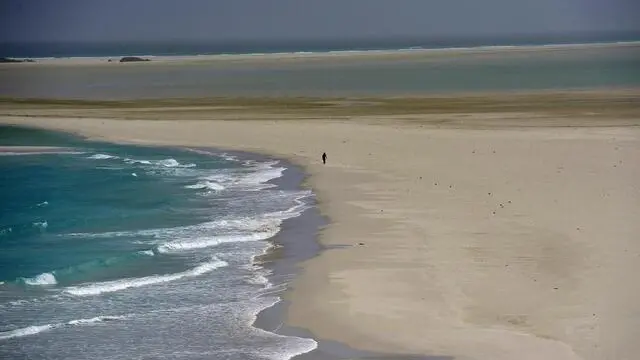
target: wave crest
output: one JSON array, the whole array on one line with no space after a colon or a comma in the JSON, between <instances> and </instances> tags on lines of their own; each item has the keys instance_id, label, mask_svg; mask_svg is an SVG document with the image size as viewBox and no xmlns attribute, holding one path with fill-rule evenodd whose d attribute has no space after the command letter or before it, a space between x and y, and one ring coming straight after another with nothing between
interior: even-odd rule
<instances>
[{"instance_id":1,"label":"wave crest","mask_svg":"<svg viewBox=\"0 0 640 360\"><path fill-rule=\"evenodd\" d=\"M32 223L33 227L35 227L43 230L47 228L48 227L48 223L45 219L45 221L39 222L34 222Z\"/></svg>"},{"instance_id":2,"label":"wave crest","mask_svg":"<svg viewBox=\"0 0 640 360\"><path fill-rule=\"evenodd\" d=\"M130 164L154 165L161 167L170 168L192 168L197 166L193 163L182 164L176 160L172 158L165 159L161 160L140 160L128 158L124 158L124 162Z\"/></svg>"},{"instance_id":3,"label":"wave crest","mask_svg":"<svg viewBox=\"0 0 640 360\"><path fill-rule=\"evenodd\" d=\"M30 278L22 278L22 280L25 284L35 286L39 286L56 285L57 281L53 273L46 272Z\"/></svg>"},{"instance_id":4,"label":"wave crest","mask_svg":"<svg viewBox=\"0 0 640 360\"><path fill-rule=\"evenodd\" d=\"M66 324L71 325L85 325L98 323L103 322L119 320L126 318L125 316L99 316L95 317L86 319L80 319L68 321Z\"/></svg>"},{"instance_id":5,"label":"wave crest","mask_svg":"<svg viewBox=\"0 0 640 360\"><path fill-rule=\"evenodd\" d=\"M163 275L155 275L139 278L130 278L126 279L102 282L81 286L74 286L66 288L64 292L71 295L80 296L85 296L98 295L104 293L115 292L131 288L135 288L173 281L187 277L195 277L212 271L221 267L228 266L227 262L215 258L210 262L204 263L186 271L178 273Z\"/></svg>"},{"instance_id":6,"label":"wave crest","mask_svg":"<svg viewBox=\"0 0 640 360\"><path fill-rule=\"evenodd\" d=\"M88 157L88 159L101 160L112 159L116 159L119 157L115 156L106 154L95 154L93 155Z\"/></svg>"},{"instance_id":7,"label":"wave crest","mask_svg":"<svg viewBox=\"0 0 640 360\"><path fill-rule=\"evenodd\" d=\"M201 181L195 184L185 186L185 188L190 189L206 189L216 191L220 191L225 189L225 187L215 182L209 181Z\"/></svg>"},{"instance_id":8,"label":"wave crest","mask_svg":"<svg viewBox=\"0 0 640 360\"><path fill-rule=\"evenodd\" d=\"M160 253L174 253L206 248L216 246L223 243L254 241L266 240L274 236L279 231L279 227L275 226L273 228L263 231L241 235L214 236L214 237L179 240L166 243L158 246L157 251Z\"/></svg>"},{"instance_id":9,"label":"wave crest","mask_svg":"<svg viewBox=\"0 0 640 360\"><path fill-rule=\"evenodd\" d=\"M97 316L97 317L82 319L71 320L67 322L63 323L40 325L36 325L4 332L0 332L0 340L8 339L33 335L65 326L75 326L90 325L103 322L125 319L127 316Z\"/></svg>"},{"instance_id":10,"label":"wave crest","mask_svg":"<svg viewBox=\"0 0 640 360\"><path fill-rule=\"evenodd\" d=\"M57 326L53 324L46 324L48 325L35 326L31 326L24 328L8 331L0 332L0 340L8 339L18 337L33 335L46 331L51 330Z\"/></svg>"}]
</instances>

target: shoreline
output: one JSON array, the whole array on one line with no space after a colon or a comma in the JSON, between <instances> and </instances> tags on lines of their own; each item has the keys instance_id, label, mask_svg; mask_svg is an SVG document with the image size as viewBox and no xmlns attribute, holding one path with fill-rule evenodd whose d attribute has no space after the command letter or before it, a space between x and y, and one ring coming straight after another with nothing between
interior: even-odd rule
<instances>
[{"instance_id":1,"label":"shoreline","mask_svg":"<svg viewBox=\"0 0 640 360\"><path fill-rule=\"evenodd\" d=\"M302 275L303 269L302 264L319 256L328 251L339 251L343 246L327 246L318 242L318 232L330 225L331 221L327 217L320 214L315 194L308 200L310 208L304 211L300 216L288 219L283 222L281 229L275 236L267 240L272 245L265 254L259 255L253 262L272 271L268 278L272 286L266 289L266 293L279 295L280 301L258 313L252 326L270 332L280 335L314 339L318 344L315 350L294 356L291 360L338 360L355 359L401 360L406 358L402 355L384 354L354 349L338 341L332 341L316 338L309 330L288 325L286 321L286 315L291 304L286 298L287 292L291 291L291 282ZM287 169L282 177L272 180L273 184L285 189L292 186L298 189L310 189L307 182L309 176L302 167L283 159L279 159ZM447 358L425 357L412 357L406 360L448 360ZM275 159L265 154L259 154L260 158ZM240 153L245 156L250 153L233 151L229 154ZM250 155L258 158L258 154L252 153ZM276 290L269 291L271 287Z\"/></svg>"},{"instance_id":2,"label":"shoreline","mask_svg":"<svg viewBox=\"0 0 640 360\"><path fill-rule=\"evenodd\" d=\"M309 330L292 326L286 323L286 316L290 303L285 294L291 290L291 281L303 274L302 263L319 256L326 251L337 251L350 245L341 245L327 246L318 242L318 234L321 229L329 226L331 222L326 215L321 215L315 192L310 200L304 200L310 207L298 216L284 220L278 233L265 241L272 245L262 254L256 255L252 263L270 270L268 277L269 285L260 296L276 294L281 300L261 310L256 315L252 327L279 335L312 339L318 344L316 348L308 352L293 356L293 360L335 360L356 359L401 360L407 358L407 360L450 360L450 357L436 357L408 356L393 354L384 354L354 349L345 344L335 341L315 338ZM279 189L286 190L312 189L308 184L309 176L302 166L293 163L286 159L276 158L266 153L258 153L239 150L227 150L209 147L197 147L196 150L212 151L217 154L224 153L244 159L259 160L278 160L287 169L281 177L269 181ZM0 156L5 152L12 155L16 153L37 154L77 152L74 147L18 145L20 146L0 146ZM47 131L58 132L80 137L85 141L106 141L113 144L139 146L162 146L191 151L192 149L186 146L174 146L158 144L142 144L133 142L87 138L80 133L47 128L43 128ZM15 125L27 129L44 129L41 127Z\"/></svg>"},{"instance_id":3,"label":"shoreline","mask_svg":"<svg viewBox=\"0 0 640 360\"><path fill-rule=\"evenodd\" d=\"M319 351L327 346L324 341L313 338L310 334L304 331L292 328L285 324L285 317L287 305L282 294L289 290L291 278L299 276L301 271L300 263L320 255L325 250L317 241L316 235L322 226L326 226L327 220L318 213L314 194L311 199L303 200L311 207L298 216L284 220L278 233L265 241L271 245L264 253L254 257L252 264L268 269L270 273L267 277L269 285L262 290L259 296L274 295L280 297L278 302L260 311L255 317L252 327L279 335L313 339L317 343L317 347L309 352L297 355L291 358L298 360L313 359ZM278 160L286 169L281 177L268 181L282 190L297 190L306 189L304 182L307 176L302 169L286 160L270 157L264 154L250 153L242 151L231 151L226 153L232 155L238 155L243 159ZM344 345L338 344L332 344L331 349L341 349ZM345 358L341 356L333 358L322 357L327 360L339 360ZM212 149L218 153L221 149Z\"/></svg>"},{"instance_id":4,"label":"shoreline","mask_svg":"<svg viewBox=\"0 0 640 360\"><path fill-rule=\"evenodd\" d=\"M540 51L576 51L594 49L640 47L640 41L621 41L616 42L572 43L528 45L490 45L466 47L386 49L376 50L350 50L285 52L269 53L180 55L132 55L128 54L120 55L92 57L7 57L18 60L33 60L34 62L27 61L18 63L1 63L0 68L7 68L19 66L89 66L93 65L108 66L147 66L157 64L207 63L244 62L304 61L335 59L339 60L360 59L405 59L444 55L459 55L505 53ZM135 62L119 63L119 58L131 56L152 60L147 62Z\"/></svg>"},{"instance_id":5,"label":"shoreline","mask_svg":"<svg viewBox=\"0 0 640 360\"><path fill-rule=\"evenodd\" d=\"M299 266L300 262L318 256L323 249L316 241L316 235L320 227L326 225L326 220L318 214L314 196L311 200L304 200L310 207L298 216L284 220L279 231L271 238L263 240L272 245L262 254L255 255L250 263L271 271L267 278L269 282L260 292L259 297L274 295L280 298L278 302L259 311L250 326L273 334L292 337L309 338L322 345L322 349L329 348L332 354L345 350L346 346L335 342L329 344L312 338L308 332L284 325L286 302L280 294L287 290L288 278L298 275L301 270ZM215 155L226 154L245 160L268 161L279 161L286 169L282 176L268 181L280 190L305 190L303 184L307 175L297 166L283 159L271 157L267 155L242 151L224 151L220 149L208 147L194 149L203 150ZM0 146L0 155L36 155L47 154L84 153L75 147L22 145ZM316 359L318 347L306 353L296 355L291 359ZM89 142L94 141L77 133L49 129L44 129L53 133L70 135ZM156 146L152 144L134 144L126 142L108 141L113 145ZM167 146L172 149L187 151L195 150L186 146ZM332 355L330 359L340 360L346 357ZM16 125L24 129L39 129L35 127ZM321 355L323 360L330 360L327 356ZM280 248L286 246L286 255ZM298 236L302 241L290 239ZM293 252L290 247L297 248Z\"/></svg>"},{"instance_id":6,"label":"shoreline","mask_svg":"<svg viewBox=\"0 0 640 360\"><path fill-rule=\"evenodd\" d=\"M532 112L520 113L518 122L504 113L471 113L464 128L442 121L446 114L428 113L409 123L396 114L367 114L346 119L307 119L299 113L289 113L286 122L255 110L244 118L222 120L214 110L207 120L174 120L173 114L157 115L157 121L127 120L104 109L100 117L72 118L43 110L28 117L0 117L1 122L49 128L101 139L144 144L205 146L266 154L302 166L310 176L307 183L314 189L321 214L330 216L331 224L320 232L320 242L326 246L351 245L303 262L304 270L286 293L288 326L310 329L315 339L337 340L371 352L431 355L451 354L457 358L596 359L631 356L639 350L632 337L640 291L634 284L611 280L638 269L640 250L633 239L640 231L633 219L640 215L636 200L638 193L638 117L632 116L627 127L618 122L615 112L604 111L601 127L589 127L588 116L577 112L572 126L558 127L571 121L551 113L539 118ZM324 167L317 155L326 149L330 160ZM489 128L477 125L490 120ZM521 127L500 126L510 123Z\"/></svg>"}]
</instances>

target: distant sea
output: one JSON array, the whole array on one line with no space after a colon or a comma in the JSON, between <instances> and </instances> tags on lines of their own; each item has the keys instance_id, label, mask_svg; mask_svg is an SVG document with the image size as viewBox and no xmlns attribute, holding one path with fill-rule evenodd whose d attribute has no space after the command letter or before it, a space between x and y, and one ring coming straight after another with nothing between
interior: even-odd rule
<instances>
[{"instance_id":1,"label":"distant sea","mask_svg":"<svg viewBox=\"0 0 640 360\"><path fill-rule=\"evenodd\" d=\"M278 302L278 292L284 288L269 281L271 271L255 261L255 257L265 253L271 246L267 240L279 233L284 221L293 221L312 205L312 193L299 188L296 180L287 178L292 170L287 163L244 154L228 154L212 150L128 146L91 142L57 133L12 127L0 127L0 145L54 145L62 148L38 152L0 152L0 336L0 359L223 359L230 360L287 359L315 348L317 343L311 339L277 335L251 326L258 312Z\"/></svg>"},{"instance_id":2,"label":"distant sea","mask_svg":"<svg viewBox=\"0 0 640 360\"><path fill-rule=\"evenodd\" d=\"M187 42L84 44L54 43L0 44L0 52L3 56L28 57L96 57L98 66L22 66L13 63L0 67L0 97L81 99L106 100L235 96L375 96L414 95L441 93L495 92L582 89L640 88L640 46L638 34L619 34L603 36L528 37L424 40L408 39L366 41L329 41L254 43L191 43ZM347 51L374 51L378 50L406 52L427 49L477 48L491 51L467 52L443 51L433 55L392 58L365 56L346 59L342 56L329 56L310 61L261 60L260 54L283 53L304 55L308 53L343 54ZM154 63L153 56L199 55L255 54L251 61L210 61ZM521 51L493 51L493 47L515 47L532 45L614 43L626 42L625 46L589 47L567 50L551 47ZM106 57L116 60L123 55L149 55L152 63L128 65L115 63L107 64Z\"/></svg>"},{"instance_id":3,"label":"distant sea","mask_svg":"<svg viewBox=\"0 0 640 360\"><path fill-rule=\"evenodd\" d=\"M308 52L353 51L384 50L460 48L488 46L514 46L560 44L580 44L640 41L640 33L609 33L607 34L577 34L537 36L451 37L371 39L352 39L276 41L249 41L243 40L223 42L187 41L109 42L94 43L78 42L44 42L0 43L0 57L35 58L98 57L113 57L129 55L140 56L172 56L238 54L262 54Z\"/></svg>"}]
</instances>

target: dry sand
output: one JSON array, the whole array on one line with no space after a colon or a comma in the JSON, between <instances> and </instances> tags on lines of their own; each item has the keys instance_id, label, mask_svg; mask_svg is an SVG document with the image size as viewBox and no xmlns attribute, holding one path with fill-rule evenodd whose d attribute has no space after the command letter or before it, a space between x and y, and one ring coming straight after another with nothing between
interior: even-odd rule
<instances>
[{"instance_id":1,"label":"dry sand","mask_svg":"<svg viewBox=\"0 0 640 360\"><path fill-rule=\"evenodd\" d=\"M260 152L287 158L304 166L310 175L309 184L317 194L322 212L332 220L319 236L322 244L351 246L327 251L304 264L304 270L286 296L291 300L287 323L309 329L319 338L337 340L361 349L391 353L453 356L457 359L637 359L640 348L640 284L635 278L640 270L640 117L603 118L595 125L579 111L569 118L531 112L481 112L465 115L465 126L442 121L451 114L412 115L411 121L390 113L319 119L301 111L298 117L290 111L282 111L288 120L278 120L277 114L206 112L210 121L186 120L172 112L153 111L158 120L119 120L120 113L107 107L94 110L91 118L80 118L86 109L68 110L61 119L58 111L39 107L34 116L28 106L20 111L32 117L2 116L0 122L59 129L108 140L148 144L207 146ZM328 165L322 165L319 154L328 153Z\"/></svg>"}]
</instances>

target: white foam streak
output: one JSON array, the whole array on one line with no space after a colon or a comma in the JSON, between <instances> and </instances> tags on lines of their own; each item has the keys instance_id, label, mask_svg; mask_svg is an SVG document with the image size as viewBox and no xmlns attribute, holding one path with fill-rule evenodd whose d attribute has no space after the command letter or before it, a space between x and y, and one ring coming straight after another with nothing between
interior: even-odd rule
<instances>
[{"instance_id":1,"label":"white foam streak","mask_svg":"<svg viewBox=\"0 0 640 360\"><path fill-rule=\"evenodd\" d=\"M287 168L281 167L269 167L267 168L263 168L258 171L254 172L243 178L239 180L237 184L253 186L256 188L253 190L260 190L270 188L275 186L267 183L269 181L281 177L283 172Z\"/></svg>"},{"instance_id":2,"label":"white foam streak","mask_svg":"<svg viewBox=\"0 0 640 360\"><path fill-rule=\"evenodd\" d=\"M262 231L276 227L280 224L279 216L288 217L296 216L294 214L288 215L281 212L264 215L264 218L251 218L245 217L241 218L223 219L194 225L170 228L165 228L149 229L134 231L108 232L102 233L73 233L65 234L64 236L82 237L91 238L126 237L148 236L160 239L185 237L204 237L215 233L219 234L225 232L242 233L256 231Z\"/></svg>"},{"instance_id":3,"label":"white foam streak","mask_svg":"<svg viewBox=\"0 0 640 360\"><path fill-rule=\"evenodd\" d=\"M46 229L48 227L48 223L47 221L43 221L41 222L34 222L32 225L35 227L42 229Z\"/></svg>"},{"instance_id":4,"label":"white foam streak","mask_svg":"<svg viewBox=\"0 0 640 360\"><path fill-rule=\"evenodd\" d=\"M140 160L128 158L124 158L124 162L130 164L154 165L161 167L168 168L189 168L196 167L196 164L191 163L185 164L180 163L176 160L172 158L165 159L152 161L153 160Z\"/></svg>"},{"instance_id":5,"label":"white foam streak","mask_svg":"<svg viewBox=\"0 0 640 360\"><path fill-rule=\"evenodd\" d=\"M216 237L181 240L166 243L157 247L159 248L156 250L160 253L173 253L201 249L216 246L223 243L258 241L267 239L274 236L279 230L278 226L273 229L242 235L216 236Z\"/></svg>"},{"instance_id":6,"label":"white foam streak","mask_svg":"<svg viewBox=\"0 0 640 360\"><path fill-rule=\"evenodd\" d=\"M48 273L43 273L31 278L23 278L24 283L28 285L37 286L57 285L57 281L55 277L52 273L46 272Z\"/></svg>"},{"instance_id":7,"label":"white foam streak","mask_svg":"<svg viewBox=\"0 0 640 360\"><path fill-rule=\"evenodd\" d=\"M185 188L192 189L206 189L216 191L220 191L225 189L225 187L215 182L209 181L201 181L195 184L185 186Z\"/></svg>"},{"instance_id":8,"label":"white foam streak","mask_svg":"<svg viewBox=\"0 0 640 360\"><path fill-rule=\"evenodd\" d=\"M72 320L66 323L66 324L71 325L88 325L103 322L109 321L120 320L126 318L125 316L97 316L99 317L95 317L86 319L82 319Z\"/></svg>"},{"instance_id":9,"label":"white foam streak","mask_svg":"<svg viewBox=\"0 0 640 360\"><path fill-rule=\"evenodd\" d=\"M156 254L152 251L154 250L144 250L142 251L138 251L138 254L143 255L149 256L153 256Z\"/></svg>"},{"instance_id":10,"label":"white foam streak","mask_svg":"<svg viewBox=\"0 0 640 360\"><path fill-rule=\"evenodd\" d=\"M262 349L254 354L264 357L265 356L270 359L288 360L294 357L314 350L318 347L318 343L312 339L293 336L286 336L278 334L274 332L269 332L253 326L259 313L264 310L275 305L282 300L278 297L274 297L270 298L262 298L261 304L255 308L251 310L250 324L257 332L269 334L271 336L282 338L297 339L298 341L294 344L287 344L278 349Z\"/></svg>"},{"instance_id":11,"label":"white foam streak","mask_svg":"<svg viewBox=\"0 0 640 360\"><path fill-rule=\"evenodd\" d=\"M77 326L90 325L103 322L125 319L127 316L99 316L91 318L71 320L65 323L50 324L29 326L24 328L8 331L0 332L0 340L15 338L33 335L54 329L66 326Z\"/></svg>"},{"instance_id":12,"label":"white foam streak","mask_svg":"<svg viewBox=\"0 0 640 360\"><path fill-rule=\"evenodd\" d=\"M133 278L111 281L97 283L81 286L68 287L63 292L77 296L84 296L99 295L99 294L119 291L127 289L140 287L168 282L178 280L187 277L195 277L212 271L221 267L228 266L227 262L213 258L212 262L204 263L192 269L179 273L164 275L156 275L139 278Z\"/></svg>"},{"instance_id":13,"label":"white foam streak","mask_svg":"<svg viewBox=\"0 0 640 360\"><path fill-rule=\"evenodd\" d=\"M89 156L88 159L101 160L112 159L116 159L119 157L115 156L106 154L94 154L96 155Z\"/></svg>"},{"instance_id":14,"label":"white foam streak","mask_svg":"<svg viewBox=\"0 0 640 360\"><path fill-rule=\"evenodd\" d=\"M200 178L200 182L191 188L196 188L205 187L206 182L211 182L230 190L251 191L257 191L276 187L272 184L268 184L268 181L281 177L286 168L284 167L276 166L279 162L275 161L260 163L250 160L242 163L247 167L240 169L227 169L222 171L218 170Z\"/></svg>"},{"instance_id":15,"label":"white foam streak","mask_svg":"<svg viewBox=\"0 0 640 360\"><path fill-rule=\"evenodd\" d=\"M56 327L56 325L48 324L47 325L35 326L31 326L24 328L4 332L0 332L0 340L8 339L18 337L33 335L46 331L50 330Z\"/></svg>"},{"instance_id":16,"label":"white foam streak","mask_svg":"<svg viewBox=\"0 0 640 360\"><path fill-rule=\"evenodd\" d=\"M161 160L156 163L158 164L165 167L178 167L191 168L196 166L196 165L192 163L186 164L181 164L177 161L174 159L169 159Z\"/></svg>"},{"instance_id":17,"label":"white foam streak","mask_svg":"<svg viewBox=\"0 0 640 360\"><path fill-rule=\"evenodd\" d=\"M138 164L151 165L151 162L147 160L138 160L126 158L124 161L125 162L129 164Z\"/></svg>"}]
</instances>

